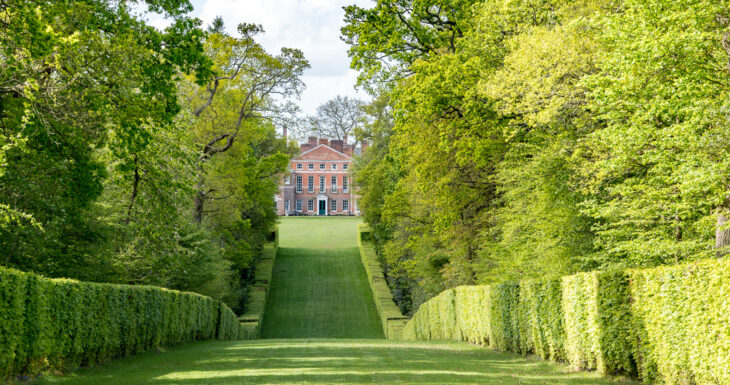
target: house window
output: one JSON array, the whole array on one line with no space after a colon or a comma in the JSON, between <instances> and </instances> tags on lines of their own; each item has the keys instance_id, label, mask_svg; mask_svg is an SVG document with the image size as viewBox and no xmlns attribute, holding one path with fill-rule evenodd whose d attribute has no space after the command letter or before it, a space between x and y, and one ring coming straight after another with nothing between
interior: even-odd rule
<instances>
[{"instance_id":1,"label":"house window","mask_svg":"<svg viewBox=\"0 0 730 385\"><path fill-rule=\"evenodd\" d=\"M291 177L287 175L284 180L284 183L287 185L291 184L290 183L290 179Z\"/></svg>"},{"instance_id":2,"label":"house window","mask_svg":"<svg viewBox=\"0 0 730 385\"><path fill-rule=\"evenodd\" d=\"M326 165L323 163L321 163L319 168L321 169L319 170L324 170L326 169Z\"/></svg>"},{"instance_id":3,"label":"house window","mask_svg":"<svg viewBox=\"0 0 730 385\"><path fill-rule=\"evenodd\" d=\"M343 200L342 205L342 210L345 211L349 211L349 201L347 200Z\"/></svg>"},{"instance_id":4,"label":"house window","mask_svg":"<svg viewBox=\"0 0 730 385\"><path fill-rule=\"evenodd\" d=\"M320 192L324 192L326 191L325 182L325 177L326 176L322 175L320 177L320 186L319 188Z\"/></svg>"},{"instance_id":5,"label":"house window","mask_svg":"<svg viewBox=\"0 0 730 385\"><path fill-rule=\"evenodd\" d=\"M349 164L345 163L343 165L343 170L348 170Z\"/></svg>"},{"instance_id":6,"label":"house window","mask_svg":"<svg viewBox=\"0 0 730 385\"><path fill-rule=\"evenodd\" d=\"M299 198L297 201L296 199L296 210L297 212L301 212L302 210L302 202Z\"/></svg>"},{"instance_id":7,"label":"house window","mask_svg":"<svg viewBox=\"0 0 730 385\"><path fill-rule=\"evenodd\" d=\"M313 193L314 191L314 176L310 175L308 177L308 191L309 193Z\"/></svg>"},{"instance_id":8,"label":"house window","mask_svg":"<svg viewBox=\"0 0 730 385\"><path fill-rule=\"evenodd\" d=\"M297 163L296 168L298 170L302 170L302 168L303 168L301 163Z\"/></svg>"},{"instance_id":9,"label":"house window","mask_svg":"<svg viewBox=\"0 0 730 385\"><path fill-rule=\"evenodd\" d=\"M331 178L331 188L332 192L337 192L337 177L336 175L332 175Z\"/></svg>"},{"instance_id":10,"label":"house window","mask_svg":"<svg viewBox=\"0 0 730 385\"><path fill-rule=\"evenodd\" d=\"M343 192L347 192L348 190L348 178L347 176L343 176L342 180L342 184Z\"/></svg>"},{"instance_id":11,"label":"house window","mask_svg":"<svg viewBox=\"0 0 730 385\"><path fill-rule=\"evenodd\" d=\"M313 163L309 163L308 165L308 169L310 170L314 170L314 165Z\"/></svg>"},{"instance_id":12,"label":"house window","mask_svg":"<svg viewBox=\"0 0 730 385\"><path fill-rule=\"evenodd\" d=\"M313 210L314 212L314 200L310 199L309 201L308 199L307 207L308 211L312 212Z\"/></svg>"},{"instance_id":13,"label":"house window","mask_svg":"<svg viewBox=\"0 0 730 385\"><path fill-rule=\"evenodd\" d=\"M290 208L290 200L286 200L285 203L285 212L289 212Z\"/></svg>"},{"instance_id":14,"label":"house window","mask_svg":"<svg viewBox=\"0 0 730 385\"><path fill-rule=\"evenodd\" d=\"M331 169L333 170L337 170L337 165L338 164L334 163L331 165Z\"/></svg>"},{"instance_id":15,"label":"house window","mask_svg":"<svg viewBox=\"0 0 730 385\"><path fill-rule=\"evenodd\" d=\"M333 199L332 201L331 199L331 205L330 203L331 209L331 211L337 211L337 201Z\"/></svg>"},{"instance_id":16,"label":"house window","mask_svg":"<svg viewBox=\"0 0 730 385\"><path fill-rule=\"evenodd\" d=\"M296 189L297 193L301 193L302 191L302 177L301 175L297 175L296 178Z\"/></svg>"}]
</instances>

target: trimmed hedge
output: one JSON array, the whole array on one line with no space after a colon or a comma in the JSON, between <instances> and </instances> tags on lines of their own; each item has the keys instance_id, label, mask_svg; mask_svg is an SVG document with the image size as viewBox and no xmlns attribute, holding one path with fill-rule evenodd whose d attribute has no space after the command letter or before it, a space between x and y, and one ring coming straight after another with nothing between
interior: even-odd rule
<instances>
[{"instance_id":1,"label":"trimmed hedge","mask_svg":"<svg viewBox=\"0 0 730 385\"><path fill-rule=\"evenodd\" d=\"M408 318L402 314L400 310L393 300L390 289L387 284L373 245L370 241L370 232L365 224L358 225L358 244L363 265L365 269L374 298L376 306L386 338L391 339L398 339L400 338Z\"/></svg>"},{"instance_id":2,"label":"trimmed hedge","mask_svg":"<svg viewBox=\"0 0 730 385\"><path fill-rule=\"evenodd\" d=\"M635 351L641 377L648 383L683 384L730 384L730 259L712 259L690 264L650 269L630 270L630 294L633 301L631 307L636 330Z\"/></svg>"},{"instance_id":3,"label":"trimmed hedge","mask_svg":"<svg viewBox=\"0 0 730 385\"><path fill-rule=\"evenodd\" d=\"M90 283L64 279L51 279L10 269L0 268L0 381L22 374L33 375L45 370L58 370L97 363L113 357L123 357L167 345L214 338L229 340L238 338L241 330L234 313L222 303L205 296L154 287Z\"/></svg>"},{"instance_id":4,"label":"trimmed hedge","mask_svg":"<svg viewBox=\"0 0 730 385\"><path fill-rule=\"evenodd\" d=\"M530 341L530 351L544 359L559 361L565 360L565 332L562 302L562 293L561 278L556 279L524 281L520 283L520 301L522 308L521 316L523 321L527 326L526 332L528 337L524 340Z\"/></svg>"},{"instance_id":5,"label":"trimmed hedge","mask_svg":"<svg viewBox=\"0 0 730 385\"><path fill-rule=\"evenodd\" d=\"M263 321L267 299L278 247L278 232L270 237L274 240L264 245L261 257L256 263L254 269L254 284L249 286L248 290L246 306L246 313L239 317L238 319L242 326L242 332L241 339L256 339L260 338L261 328Z\"/></svg>"},{"instance_id":6,"label":"trimmed hedge","mask_svg":"<svg viewBox=\"0 0 730 385\"><path fill-rule=\"evenodd\" d=\"M546 359L566 361L575 369L595 370L601 373L638 376L648 383L681 384L730 384L730 259L713 259L700 262L676 266L622 271L581 273L556 279L509 282L493 285L463 286L447 290L423 304L405 326L402 335L403 339L455 339L524 354L534 353Z\"/></svg>"},{"instance_id":7,"label":"trimmed hedge","mask_svg":"<svg viewBox=\"0 0 730 385\"><path fill-rule=\"evenodd\" d=\"M563 278L562 286L563 292L563 307L566 330L565 344L567 358L573 368L593 370L606 374L636 374L631 345L631 331L632 325L630 309L630 299L628 293L628 276L623 272L593 272L577 274Z\"/></svg>"}]
</instances>

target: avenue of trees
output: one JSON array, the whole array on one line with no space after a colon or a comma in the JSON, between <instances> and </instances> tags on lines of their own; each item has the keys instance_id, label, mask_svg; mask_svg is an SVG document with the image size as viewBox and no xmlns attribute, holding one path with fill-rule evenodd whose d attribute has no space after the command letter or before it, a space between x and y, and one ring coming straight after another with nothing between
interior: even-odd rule
<instances>
[{"instance_id":1,"label":"avenue of trees","mask_svg":"<svg viewBox=\"0 0 730 385\"><path fill-rule=\"evenodd\" d=\"M730 215L730 97L730 2L723 0L578 0L379 0L369 8L346 6L346 24L341 33L348 45L353 68L360 71L360 84L377 97L366 108L369 118L361 135L374 141L370 151L361 159L355 175L362 197L360 204L376 238L379 255L401 308L408 312L443 289L459 285L558 276L580 271L656 266L721 256L730 241L727 219Z\"/></svg>"},{"instance_id":2,"label":"avenue of trees","mask_svg":"<svg viewBox=\"0 0 730 385\"><path fill-rule=\"evenodd\" d=\"M310 65L299 50L286 48L277 53L266 52L256 39L263 31L261 26L242 24L229 36L219 18L205 30L199 20L186 16L193 8L188 0L140 0L150 12L166 15L171 24L163 30L154 29L131 9L135 2L23 0L1 0L0 5L0 257L0 265L54 277L69 277L88 281L145 284L199 292L227 302L235 309L240 305L245 281L250 278L251 265L276 222L272 199L277 189L277 175L284 171L294 149L275 135L275 125L296 111L290 101L302 91L301 73Z\"/></svg>"}]
</instances>

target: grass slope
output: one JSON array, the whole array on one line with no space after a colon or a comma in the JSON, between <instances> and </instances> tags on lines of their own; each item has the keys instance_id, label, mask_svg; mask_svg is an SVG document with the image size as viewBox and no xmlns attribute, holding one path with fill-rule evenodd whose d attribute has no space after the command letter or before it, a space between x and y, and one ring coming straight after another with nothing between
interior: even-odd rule
<instances>
[{"instance_id":1,"label":"grass slope","mask_svg":"<svg viewBox=\"0 0 730 385\"><path fill-rule=\"evenodd\" d=\"M272 279L262 330L262 338L384 338L357 246L357 226L361 219L353 217L291 217L282 219L280 225L279 249Z\"/></svg>"},{"instance_id":2,"label":"grass slope","mask_svg":"<svg viewBox=\"0 0 730 385\"><path fill-rule=\"evenodd\" d=\"M352 218L293 218L283 220L281 227L281 246L272 282L272 288L267 307L263 332L266 337L365 337L369 339L286 339L226 342L214 341L193 343L156 353L147 353L92 368L83 369L65 376L45 376L32 384L107 385L150 384L166 385L277 384L362 384L367 383L430 384L470 384L573 385L630 384L600 377L596 373L568 372L564 366L530 357L501 353L464 343L450 342L407 342L372 339L383 335L357 251L355 240L357 220Z\"/></svg>"},{"instance_id":3,"label":"grass slope","mask_svg":"<svg viewBox=\"0 0 730 385\"><path fill-rule=\"evenodd\" d=\"M46 377L33 384L116 385L141 384L179 385L266 384L361 384L367 383L430 384L471 384L574 385L630 384L599 377L596 373L566 372L565 367L551 362L512 354L499 353L464 343L414 342L402 342L382 340L343 340L323 339L315 340L297 339L293 340L271 340L195 343L172 349L165 353L147 353L62 377Z\"/></svg>"}]
</instances>

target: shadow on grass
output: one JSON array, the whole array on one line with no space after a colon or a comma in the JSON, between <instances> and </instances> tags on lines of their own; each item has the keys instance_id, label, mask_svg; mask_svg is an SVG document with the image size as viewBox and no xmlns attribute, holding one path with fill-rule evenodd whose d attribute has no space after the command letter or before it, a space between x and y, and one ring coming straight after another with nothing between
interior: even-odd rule
<instances>
[{"instance_id":1,"label":"shadow on grass","mask_svg":"<svg viewBox=\"0 0 730 385\"><path fill-rule=\"evenodd\" d=\"M563 366L529 357L499 353L462 343L411 343L369 340L259 340L261 341L227 343L219 342L199 343L174 349L167 353L151 353L125 360L116 361L104 366L84 370L67 377L48 377L37 383L78 384L209 384L310 383L318 384L341 383L354 384L367 383L462 384L553 384L590 385L617 383L613 380L582 372L567 372Z\"/></svg>"}]
</instances>

